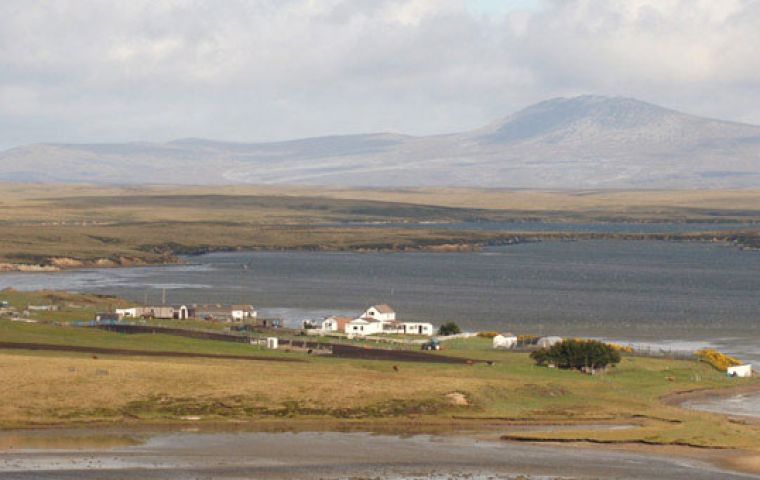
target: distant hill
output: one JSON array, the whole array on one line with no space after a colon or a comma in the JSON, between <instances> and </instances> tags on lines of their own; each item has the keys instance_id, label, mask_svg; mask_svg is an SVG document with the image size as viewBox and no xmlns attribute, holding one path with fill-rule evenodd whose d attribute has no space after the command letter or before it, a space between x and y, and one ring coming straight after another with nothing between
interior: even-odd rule
<instances>
[{"instance_id":1,"label":"distant hill","mask_svg":"<svg viewBox=\"0 0 760 480\"><path fill-rule=\"evenodd\" d=\"M760 127L697 117L629 98L592 96L551 99L529 107L481 129L455 134L418 137L386 133L321 137L269 143L236 143L187 138L166 143L80 144L35 144L0 152L0 180L15 181L138 184L218 184L241 183L335 185L381 187L452 186L527 188L739 188L760 186Z\"/></svg>"}]
</instances>

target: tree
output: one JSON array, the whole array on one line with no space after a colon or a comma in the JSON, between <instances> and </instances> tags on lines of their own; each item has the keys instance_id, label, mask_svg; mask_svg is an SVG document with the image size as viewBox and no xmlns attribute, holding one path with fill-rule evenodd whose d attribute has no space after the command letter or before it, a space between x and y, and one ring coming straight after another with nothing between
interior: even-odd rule
<instances>
[{"instance_id":1,"label":"tree","mask_svg":"<svg viewBox=\"0 0 760 480\"><path fill-rule=\"evenodd\" d=\"M569 339L548 348L542 348L531 353L531 358L539 365L553 364L560 368L576 369L589 368L595 369L604 368L608 365L619 363L621 359L620 354L615 348L603 342L592 340L585 340Z\"/></svg>"},{"instance_id":2,"label":"tree","mask_svg":"<svg viewBox=\"0 0 760 480\"><path fill-rule=\"evenodd\" d=\"M461 333L461 330L458 325L454 322L449 322L442 324L439 328L439 332L437 333L441 336L447 336Z\"/></svg>"}]
</instances>

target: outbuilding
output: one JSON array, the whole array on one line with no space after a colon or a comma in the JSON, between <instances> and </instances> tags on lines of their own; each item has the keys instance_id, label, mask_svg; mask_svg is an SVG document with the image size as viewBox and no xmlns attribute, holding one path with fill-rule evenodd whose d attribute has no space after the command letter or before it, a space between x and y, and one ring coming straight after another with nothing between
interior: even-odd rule
<instances>
[{"instance_id":1,"label":"outbuilding","mask_svg":"<svg viewBox=\"0 0 760 480\"><path fill-rule=\"evenodd\" d=\"M417 335L432 336L434 333L434 328L431 323L423 322L404 322L400 324L399 333L410 335Z\"/></svg>"},{"instance_id":2,"label":"outbuilding","mask_svg":"<svg viewBox=\"0 0 760 480\"><path fill-rule=\"evenodd\" d=\"M330 316L322 321L321 330L326 333L337 332L344 332L346 329L346 324L350 322L352 319L351 317L343 316Z\"/></svg>"},{"instance_id":3,"label":"outbuilding","mask_svg":"<svg viewBox=\"0 0 760 480\"><path fill-rule=\"evenodd\" d=\"M751 377L752 375L752 364L743 364L745 365L732 366L727 368L727 375L731 377L740 377L738 378Z\"/></svg>"},{"instance_id":4,"label":"outbuilding","mask_svg":"<svg viewBox=\"0 0 760 480\"><path fill-rule=\"evenodd\" d=\"M505 334L500 334L493 337L493 349L510 349L515 347L517 343L517 337L510 333Z\"/></svg>"},{"instance_id":5,"label":"outbuilding","mask_svg":"<svg viewBox=\"0 0 760 480\"><path fill-rule=\"evenodd\" d=\"M563 342L563 338L556 336L546 336L548 337L543 337L538 340L537 343L538 348L543 348L548 349L555 345Z\"/></svg>"}]
</instances>

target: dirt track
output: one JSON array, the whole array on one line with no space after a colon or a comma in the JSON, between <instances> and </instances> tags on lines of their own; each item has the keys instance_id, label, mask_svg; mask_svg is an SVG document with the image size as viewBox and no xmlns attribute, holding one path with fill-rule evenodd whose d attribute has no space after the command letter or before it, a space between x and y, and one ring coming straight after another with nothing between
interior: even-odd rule
<instances>
[{"instance_id":1,"label":"dirt track","mask_svg":"<svg viewBox=\"0 0 760 480\"><path fill-rule=\"evenodd\" d=\"M0 342L0 350L6 349L23 350L50 351L64 351L97 354L104 354L128 356L178 357L195 358L224 359L258 361L289 362L302 362L305 360L297 359L276 358L259 356L216 354L211 354L186 352L157 351L122 349L82 346L48 344L38 343L30 343Z\"/></svg>"},{"instance_id":2,"label":"dirt track","mask_svg":"<svg viewBox=\"0 0 760 480\"><path fill-rule=\"evenodd\" d=\"M63 345L34 343L0 342L0 349L48 351L64 351L97 354L132 356L174 357L197 358L224 359L259 361L300 362L305 360L297 359L277 358L249 355L208 354L204 353L121 349L85 346ZM403 362L415 362L461 364L477 363L479 362L462 358L412 351L379 349L345 345L331 344L334 358L351 358L369 360L383 360ZM309 342L304 342L304 346L309 348Z\"/></svg>"},{"instance_id":3,"label":"dirt track","mask_svg":"<svg viewBox=\"0 0 760 480\"><path fill-rule=\"evenodd\" d=\"M336 344L332 344L333 356L343 358L352 358L372 360L387 360L405 362L423 362L436 363L461 364L482 363L482 361L470 360L463 358L447 356L419 351L397 350L389 350Z\"/></svg>"}]
</instances>

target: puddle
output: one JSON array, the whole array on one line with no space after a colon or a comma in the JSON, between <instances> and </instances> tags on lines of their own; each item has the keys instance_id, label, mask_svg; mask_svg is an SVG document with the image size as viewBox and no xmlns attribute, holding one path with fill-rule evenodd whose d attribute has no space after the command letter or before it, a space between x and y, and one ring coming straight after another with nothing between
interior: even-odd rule
<instances>
[{"instance_id":1,"label":"puddle","mask_svg":"<svg viewBox=\"0 0 760 480\"><path fill-rule=\"evenodd\" d=\"M573 431L612 431L632 429L641 426L634 424L605 424L584 424L562 425L525 425L509 426L504 428L505 431L518 432L550 432Z\"/></svg>"},{"instance_id":2,"label":"puddle","mask_svg":"<svg viewBox=\"0 0 760 480\"><path fill-rule=\"evenodd\" d=\"M729 397L693 400L687 401L682 404L683 407L698 410L735 416L744 416L760 418L760 393L753 393L749 394L740 394Z\"/></svg>"}]
</instances>

